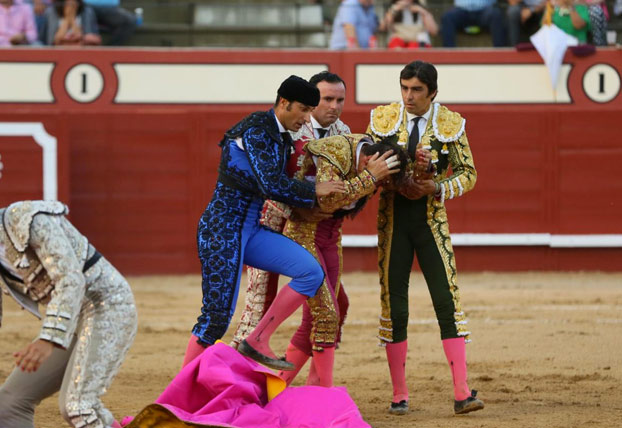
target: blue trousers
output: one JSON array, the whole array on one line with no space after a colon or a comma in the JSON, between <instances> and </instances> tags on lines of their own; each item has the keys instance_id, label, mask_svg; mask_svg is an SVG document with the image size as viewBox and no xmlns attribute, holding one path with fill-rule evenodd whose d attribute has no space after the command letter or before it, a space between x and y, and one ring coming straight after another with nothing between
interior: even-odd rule
<instances>
[{"instance_id":1,"label":"blue trousers","mask_svg":"<svg viewBox=\"0 0 622 428\"><path fill-rule=\"evenodd\" d=\"M264 200L259 198L251 198L242 191L217 183L214 196L200 220L197 235L199 256L202 266L202 278L203 304L201 313L192 331L200 343L211 344L224 336L235 310L243 264L264 270L293 278L289 284L295 291L310 297L316 294L324 279L323 269L311 253L293 241L260 225L259 219Z\"/></svg>"},{"instance_id":2,"label":"blue trousers","mask_svg":"<svg viewBox=\"0 0 622 428\"><path fill-rule=\"evenodd\" d=\"M489 30L492 36L493 47L501 47L506 46L506 31L503 13L497 6L490 6L481 10L475 11L471 11L461 8L454 8L446 12L441 19L441 30L444 47L456 47L456 32L468 26L476 25L486 30Z\"/></svg>"}]
</instances>

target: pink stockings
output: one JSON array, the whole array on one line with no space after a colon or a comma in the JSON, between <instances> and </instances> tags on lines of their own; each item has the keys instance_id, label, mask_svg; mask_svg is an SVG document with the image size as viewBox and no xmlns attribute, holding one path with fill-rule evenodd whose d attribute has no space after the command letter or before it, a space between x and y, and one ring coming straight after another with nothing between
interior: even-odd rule
<instances>
[{"instance_id":1,"label":"pink stockings","mask_svg":"<svg viewBox=\"0 0 622 428\"><path fill-rule=\"evenodd\" d=\"M467 374L466 355L465 342L463 337L457 337L459 338L446 339L442 341L446 357L451 370L453 379L455 400L460 401L472 395L467 384Z\"/></svg>"}]
</instances>

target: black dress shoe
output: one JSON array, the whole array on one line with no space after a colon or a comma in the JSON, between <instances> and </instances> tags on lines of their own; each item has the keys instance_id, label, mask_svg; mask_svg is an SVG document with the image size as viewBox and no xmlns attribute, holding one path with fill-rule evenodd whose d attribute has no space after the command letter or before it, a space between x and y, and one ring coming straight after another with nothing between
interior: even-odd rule
<instances>
[{"instance_id":1,"label":"black dress shoe","mask_svg":"<svg viewBox=\"0 0 622 428\"><path fill-rule=\"evenodd\" d=\"M243 340L238 346L237 351L243 355L252 359L258 363L273 369L278 370L289 371L294 370L295 366L291 363L285 360L275 359L265 355L259 352L249 345L247 341Z\"/></svg>"},{"instance_id":2,"label":"black dress shoe","mask_svg":"<svg viewBox=\"0 0 622 428\"><path fill-rule=\"evenodd\" d=\"M392 402L389 409L389 413L397 415L403 415L407 414L409 409L408 402L409 401L403 400L398 403L394 402Z\"/></svg>"},{"instance_id":3,"label":"black dress shoe","mask_svg":"<svg viewBox=\"0 0 622 428\"><path fill-rule=\"evenodd\" d=\"M463 414L483 409L484 407L484 402L476 397L477 393L476 389L471 391L471 396L466 398L467 399L459 401L455 400L454 403L454 408L455 414Z\"/></svg>"}]
</instances>

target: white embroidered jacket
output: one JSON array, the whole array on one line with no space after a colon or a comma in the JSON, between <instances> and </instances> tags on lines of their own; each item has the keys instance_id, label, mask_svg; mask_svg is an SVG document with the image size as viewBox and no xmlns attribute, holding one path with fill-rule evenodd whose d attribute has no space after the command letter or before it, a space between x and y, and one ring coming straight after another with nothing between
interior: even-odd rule
<instances>
[{"instance_id":1,"label":"white embroidered jacket","mask_svg":"<svg viewBox=\"0 0 622 428\"><path fill-rule=\"evenodd\" d=\"M83 270L85 262L95 251L88 241L65 217L69 209L64 204L54 201L24 201L14 203L4 209L0 209L0 245L3 249L2 262L10 265L8 269L5 265L0 272L0 285L6 294L10 294L24 308L41 318L37 309L37 304L47 304L43 325L38 338L50 341L64 348L69 346L77 324L86 287L86 282ZM1 292L0 294L0 322L1 318Z\"/></svg>"}]
</instances>

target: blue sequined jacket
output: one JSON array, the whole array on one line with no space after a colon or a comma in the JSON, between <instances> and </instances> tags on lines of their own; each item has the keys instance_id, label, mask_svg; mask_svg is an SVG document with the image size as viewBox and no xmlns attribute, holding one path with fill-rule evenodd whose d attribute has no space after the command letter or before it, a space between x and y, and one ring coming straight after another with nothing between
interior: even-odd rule
<instances>
[{"instance_id":1,"label":"blue sequined jacket","mask_svg":"<svg viewBox=\"0 0 622 428\"><path fill-rule=\"evenodd\" d=\"M220 143L222 150L218 181L223 184L263 199L273 199L296 207L312 207L315 203L315 184L287 177L285 168L292 149L291 144L284 142L280 134L273 109L265 112L256 112L251 114L227 131ZM236 142L237 138L241 139L243 151Z\"/></svg>"}]
</instances>

